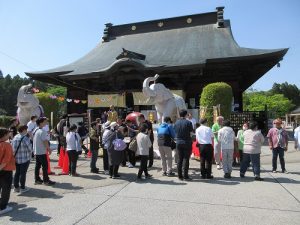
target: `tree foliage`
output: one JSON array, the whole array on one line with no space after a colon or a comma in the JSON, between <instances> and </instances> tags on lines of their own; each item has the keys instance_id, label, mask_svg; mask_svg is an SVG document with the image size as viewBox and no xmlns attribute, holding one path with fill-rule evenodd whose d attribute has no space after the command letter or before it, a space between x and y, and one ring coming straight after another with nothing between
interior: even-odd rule
<instances>
[{"instance_id":1,"label":"tree foliage","mask_svg":"<svg viewBox=\"0 0 300 225\"><path fill-rule=\"evenodd\" d=\"M291 100L291 101L294 105L296 107L300 106L300 91L298 87L294 84L289 84L286 82L281 84L275 83L273 84L272 88L269 92L272 94L283 94L287 99Z\"/></svg>"},{"instance_id":2,"label":"tree foliage","mask_svg":"<svg viewBox=\"0 0 300 225\"><path fill-rule=\"evenodd\" d=\"M8 74L4 79L0 79L0 111L1 115L6 115L15 116L16 114L17 108L16 103L17 105L17 97L19 89L22 85L28 84L30 82L29 79L25 78L21 78L19 75L12 77Z\"/></svg>"},{"instance_id":3,"label":"tree foliage","mask_svg":"<svg viewBox=\"0 0 300 225\"><path fill-rule=\"evenodd\" d=\"M267 106L267 108L270 114L269 116L273 118L282 117L287 113L295 106L292 102L292 101L287 98L282 94L273 94L270 92L247 92L243 94L244 111L261 111L265 110L265 106Z\"/></svg>"},{"instance_id":4,"label":"tree foliage","mask_svg":"<svg viewBox=\"0 0 300 225\"><path fill-rule=\"evenodd\" d=\"M227 84L223 82L216 82L218 83L213 83L209 84L203 88L203 89L200 100L200 105L206 107L207 107L206 116L207 119L209 124L213 124L213 106L216 106L220 104L221 114L225 118L229 119L229 118L231 111L232 99L233 95L232 92L232 88Z\"/></svg>"}]
</instances>

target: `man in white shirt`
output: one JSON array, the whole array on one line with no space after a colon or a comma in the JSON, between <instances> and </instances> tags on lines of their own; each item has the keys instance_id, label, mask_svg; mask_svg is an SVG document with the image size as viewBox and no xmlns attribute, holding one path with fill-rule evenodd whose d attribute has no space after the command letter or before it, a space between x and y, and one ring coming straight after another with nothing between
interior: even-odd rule
<instances>
[{"instance_id":1,"label":"man in white shirt","mask_svg":"<svg viewBox=\"0 0 300 225\"><path fill-rule=\"evenodd\" d=\"M199 145L200 158L201 162L200 161L201 177L204 179L212 179L213 177L211 174L212 163L213 153L213 148L212 143L214 136L211 128L207 126L207 119L201 119L200 122L201 126L196 129L196 139Z\"/></svg>"},{"instance_id":2,"label":"man in white shirt","mask_svg":"<svg viewBox=\"0 0 300 225\"><path fill-rule=\"evenodd\" d=\"M27 127L29 127L27 129L30 139L33 140L33 132L37 126L36 122L37 118L37 116L33 115L35 116L31 116L31 120L27 123Z\"/></svg>"},{"instance_id":3,"label":"man in white shirt","mask_svg":"<svg viewBox=\"0 0 300 225\"><path fill-rule=\"evenodd\" d=\"M295 145L295 149L299 149L300 151L300 126L298 126L294 131L294 135Z\"/></svg>"}]
</instances>

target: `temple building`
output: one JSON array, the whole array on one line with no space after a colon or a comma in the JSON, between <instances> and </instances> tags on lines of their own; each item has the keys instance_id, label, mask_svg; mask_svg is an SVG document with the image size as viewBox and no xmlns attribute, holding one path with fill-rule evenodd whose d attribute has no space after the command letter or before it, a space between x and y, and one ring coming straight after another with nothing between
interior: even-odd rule
<instances>
[{"instance_id":1,"label":"temple building","mask_svg":"<svg viewBox=\"0 0 300 225\"><path fill-rule=\"evenodd\" d=\"M157 74L161 75L158 81L174 92L184 97L188 107L196 109L199 105L199 99L204 86L213 82L226 82L232 87L236 109L242 112L242 93L279 62L287 52L288 48L274 49L256 49L240 47L235 41L231 30L230 21L223 19L224 7L217 7L216 11L206 13L120 25L106 24L101 42L85 56L70 64L49 70L25 73L32 79L67 87L68 107L68 113L82 113L91 108L107 107L112 104L125 109L130 108L135 110L152 109L147 104L142 94L142 83L145 78ZM87 100L86 104L79 104L71 100L82 100Z\"/></svg>"}]
</instances>

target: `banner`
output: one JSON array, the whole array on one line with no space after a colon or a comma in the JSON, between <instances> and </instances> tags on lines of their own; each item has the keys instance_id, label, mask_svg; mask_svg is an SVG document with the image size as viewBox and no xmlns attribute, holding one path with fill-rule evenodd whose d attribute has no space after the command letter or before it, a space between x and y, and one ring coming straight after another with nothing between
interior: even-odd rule
<instances>
[{"instance_id":1,"label":"banner","mask_svg":"<svg viewBox=\"0 0 300 225\"><path fill-rule=\"evenodd\" d=\"M108 107L111 105L113 105L117 107L126 107L125 102L125 96L124 94L118 95L120 94L101 94L99 95L88 95L88 107L92 108L103 107Z\"/></svg>"}]
</instances>

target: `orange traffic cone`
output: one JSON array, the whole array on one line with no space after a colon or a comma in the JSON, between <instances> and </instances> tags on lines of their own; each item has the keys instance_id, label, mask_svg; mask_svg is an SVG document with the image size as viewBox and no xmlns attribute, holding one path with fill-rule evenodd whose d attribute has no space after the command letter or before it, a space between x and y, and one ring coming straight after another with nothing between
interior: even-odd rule
<instances>
[{"instance_id":1,"label":"orange traffic cone","mask_svg":"<svg viewBox=\"0 0 300 225\"><path fill-rule=\"evenodd\" d=\"M91 158L92 154L90 148L87 155L88 158Z\"/></svg>"},{"instance_id":2,"label":"orange traffic cone","mask_svg":"<svg viewBox=\"0 0 300 225\"><path fill-rule=\"evenodd\" d=\"M52 175L55 174L55 173L51 171L51 167L50 162L49 153L46 154L48 165L48 175Z\"/></svg>"},{"instance_id":3,"label":"orange traffic cone","mask_svg":"<svg viewBox=\"0 0 300 225\"><path fill-rule=\"evenodd\" d=\"M59 157L57 162L57 166L54 167L54 169L60 169L62 168L64 164L64 160L65 152L63 147L60 147L59 153Z\"/></svg>"},{"instance_id":4,"label":"orange traffic cone","mask_svg":"<svg viewBox=\"0 0 300 225\"><path fill-rule=\"evenodd\" d=\"M65 153L65 151L62 146L60 149L59 161L58 162L58 167L62 168L63 166L64 159Z\"/></svg>"},{"instance_id":5,"label":"orange traffic cone","mask_svg":"<svg viewBox=\"0 0 300 225\"><path fill-rule=\"evenodd\" d=\"M68 175L69 173L69 158L67 153L65 150L64 155L64 157L62 171L60 174L61 175Z\"/></svg>"}]
</instances>

